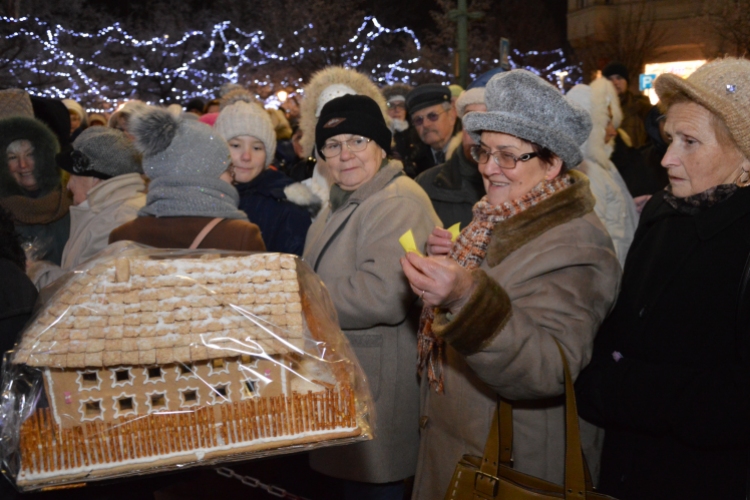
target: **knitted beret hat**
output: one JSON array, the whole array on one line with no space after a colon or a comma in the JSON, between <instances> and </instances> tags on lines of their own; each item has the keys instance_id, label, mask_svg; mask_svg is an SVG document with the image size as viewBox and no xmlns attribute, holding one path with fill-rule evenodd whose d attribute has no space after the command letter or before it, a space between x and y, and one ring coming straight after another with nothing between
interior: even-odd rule
<instances>
[{"instance_id":1,"label":"knitted beret hat","mask_svg":"<svg viewBox=\"0 0 750 500\"><path fill-rule=\"evenodd\" d=\"M28 93L21 89L7 89L5 90L0 90L0 119L15 116L22 116L30 118L34 118L34 113L32 103Z\"/></svg>"},{"instance_id":2,"label":"knitted beret hat","mask_svg":"<svg viewBox=\"0 0 750 500\"><path fill-rule=\"evenodd\" d=\"M673 74L663 74L657 78L654 85L657 94L662 101L668 103L674 96L681 94L712 112L723 121L740 150L746 158L750 159L750 117L747 112L750 107L750 60L728 57L706 63L685 79Z\"/></svg>"},{"instance_id":3,"label":"knitted beret hat","mask_svg":"<svg viewBox=\"0 0 750 500\"><path fill-rule=\"evenodd\" d=\"M463 119L464 127L475 141L479 142L482 131L491 131L505 133L547 148L563 160L567 167L572 168L582 162L583 158L580 147L588 137L592 126L591 118L588 113L577 105L567 102L559 91L549 83L536 75L526 70L517 69L496 75L488 82L485 92L486 113L468 113Z\"/></svg>"},{"instance_id":4,"label":"knitted beret hat","mask_svg":"<svg viewBox=\"0 0 750 500\"><path fill-rule=\"evenodd\" d=\"M143 155L143 171L152 180L165 176L186 176L218 178L229 167L229 149L225 140L212 128L195 120L187 120L170 114L166 109L147 106L143 108L138 108L131 116L128 123L129 132L135 137L135 146Z\"/></svg>"},{"instance_id":5,"label":"knitted beret hat","mask_svg":"<svg viewBox=\"0 0 750 500\"><path fill-rule=\"evenodd\" d=\"M73 144L73 151L66 155L61 154L57 164L66 171L79 176L107 179L121 175L132 173L142 173L141 158L133 143L125 135L122 131L107 127L96 126L84 130L76 139Z\"/></svg>"},{"instance_id":6,"label":"knitted beret hat","mask_svg":"<svg viewBox=\"0 0 750 500\"><path fill-rule=\"evenodd\" d=\"M406 96L406 104L408 112L412 115L422 109L446 102L450 103L452 95L450 89L446 86L432 83L428 83L417 87Z\"/></svg>"},{"instance_id":7,"label":"knitted beret hat","mask_svg":"<svg viewBox=\"0 0 750 500\"><path fill-rule=\"evenodd\" d=\"M87 115L85 111L81 105L77 102L71 99L63 99L62 101L68 110L75 113L81 120L82 124L87 124Z\"/></svg>"},{"instance_id":8,"label":"knitted beret hat","mask_svg":"<svg viewBox=\"0 0 750 500\"><path fill-rule=\"evenodd\" d=\"M374 140L386 153L390 155L391 133L377 103L369 97L361 95L344 95L328 102L323 108L315 130L316 146L318 151L321 150L326 140L340 134L356 134Z\"/></svg>"},{"instance_id":9,"label":"knitted beret hat","mask_svg":"<svg viewBox=\"0 0 750 500\"><path fill-rule=\"evenodd\" d=\"M264 109L260 105L242 100L238 100L222 109L214 125L215 131L227 141L239 136L252 136L263 142L266 152L265 167L269 165L274 157L276 149L276 135L272 121Z\"/></svg>"}]
</instances>

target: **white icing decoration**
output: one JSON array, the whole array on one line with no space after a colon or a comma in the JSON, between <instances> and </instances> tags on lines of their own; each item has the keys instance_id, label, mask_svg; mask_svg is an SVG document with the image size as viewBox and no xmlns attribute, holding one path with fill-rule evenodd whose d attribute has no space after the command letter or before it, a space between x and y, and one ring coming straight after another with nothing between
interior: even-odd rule
<instances>
[{"instance_id":1,"label":"white icing decoration","mask_svg":"<svg viewBox=\"0 0 750 500\"><path fill-rule=\"evenodd\" d=\"M201 397L200 392L198 387L187 387L187 388L180 390L180 394L181 402L180 407L186 407L199 406ZM190 391L194 391L196 395L196 399L194 402L190 402L186 401L185 394Z\"/></svg>"},{"instance_id":2,"label":"white icing decoration","mask_svg":"<svg viewBox=\"0 0 750 500\"><path fill-rule=\"evenodd\" d=\"M244 380L240 391L242 399L250 399L255 398L260 396L260 392L261 388L260 384L263 383L258 379L248 378ZM252 393L247 387L247 382L251 382L255 389Z\"/></svg>"},{"instance_id":3,"label":"white icing decoration","mask_svg":"<svg viewBox=\"0 0 750 500\"><path fill-rule=\"evenodd\" d=\"M57 425L60 426L61 424L61 419L59 414L57 410L56 401L56 397L48 397L52 409L53 417ZM51 372L48 368L44 369L44 374L47 379L49 391L51 395L55 394L53 379Z\"/></svg>"},{"instance_id":4,"label":"white icing decoration","mask_svg":"<svg viewBox=\"0 0 750 500\"><path fill-rule=\"evenodd\" d=\"M137 407L138 405L135 394L127 394L123 392L118 396L113 397L113 409L115 413L114 418L131 414L137 415ZM128 398L128 397L132 399L133 404L133 408L126 410L120 411L120 407L119 402L120 399Z\"/></svg>"},{"instance_id":5,"label":"white icing decoration","mask_svg":"<svg viewBox=\"0 0 750 500\"><path fill-rule=\"evenodd\" d=\"M224 373L229 374L229 367L230 363L225 358L223 361L223 366L219 368L215 368L212 360L208 362L209 370L208 377L215 375Z\"/></svg>"},{"instance_id":6,"label":"white icing decoration","mask_svg":"<svg viewBox=\"0 0 750 500\"><path fill-rule=\"evenodd\" d=\"M146 393L148 410L148 413L158 413L169 409L169 400L168 396L167 391L163 390L156 390L149 393ZM152 405L152 396L156 395L163 396L164 400L164 404L155 409Z\"/></svg>"},{"instance_id":7,"label":"white icing decoration","mask_svg":"<svg viewBox=\"0 0 750 500\"><path fill-rule=\"evenodd\" d=\"M102 400L92 397L86 400L81 400L79 406L79 413L81 416L81 421L87 421L104 420L104 415L105 409L102 403ZM90 403L92 402L98 402L100 411L99 414L91 417L86 417L86 403Z\"/></svg>"},{"instance_id":8,"label":"white icing decoration","mask_svg":"<svg viewBox=\"0 0 750 500\"><path fill-rule=\"evenodd\" d=\"M112 385L113 388L120 386L121 387L128 385L132 386L135 378L134 374L132 372L132 367L118 367L116 368L110 368L111 373ZM117 371L127 371L128 375L128 380L122 381L117 381Z\"/></svg>"},{"instance_id":9,"label":"white icing decoration","mask_svg":"<svg viewBox=\"0 0 750 500\"><path fill-rule=\"evenodd\" d=\"M144 368L144 375L145 383L153 383L155 384L159 382L165 382L165 376L166 370L161 366L153 366ZM160 368L160 377L155 377L151 378L149 375L149 370L155 368Z\"/></svg>"},{"instance_id":10,"label":"white icing decoration","mask_svg":"<svg viewBox=\"0 0 750 500\"><path fill-rule=\"evenodd\" d=\"M227 382L219 384L210 387L211 398L212 398L211 404L220 404L227 403L231 402L231 382ZM222 396L217 389L223 386L226 390L226 396Z\"/></svg>"},{"instance_id":11,"label":"white icing decoration","mask_svg":"<svg viewBox=\"0 0 750 500\"><path fill-rule=\"evenodd\" d=\"M176 375L176 380L184 380L192 378L198 378L196 366L192 363L182 363L178 362L175 367ZM190 370L186 372L182 371L184 365L186 367Z\"/></svg>"},{"instance_id":12,"label":"white icing decoration","mask_svg":"<svg viewBox=\"0 0 750 500\"><path fill-rule=\"evenodd\" d=\"M87 370L82 370L77 372L78 376L76 381L78 386L79 391L92 391L94 390L99 391L101 387L102 378L97 371ZM84 386L83 375L85 374L89 374L92 373L96 374L97 381L96 385Z\"/></svg>"}]
</instances>

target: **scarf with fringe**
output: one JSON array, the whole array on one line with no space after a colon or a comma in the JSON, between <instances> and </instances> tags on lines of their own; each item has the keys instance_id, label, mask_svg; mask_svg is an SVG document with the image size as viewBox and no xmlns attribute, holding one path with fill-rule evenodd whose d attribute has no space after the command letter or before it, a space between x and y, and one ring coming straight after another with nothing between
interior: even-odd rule
<instances>
[{"instance_id":1,"label":"scarf with fringe","mask_svg":"<svg viewBox=\"0 0 750 500\"><path fill-rule=\"evenodd\" d=\"M573 181L569 175L561 175L552 180L541 182L528 193L519 199L494 206L490 204L485 195L473 208L473 218L471 223L464 228L452 246L449 256L460 265L468 270L477 269L485 258L495 225L512 217L536 205L562 190L572 185ZM443 372L442 367L444 359L444 341L433 333L432 326L437 308L425 306L421 313L418 336L418 373L421 377L426 368L430 387L440 394L444 392Z\"/></svg>"}]
</instances>

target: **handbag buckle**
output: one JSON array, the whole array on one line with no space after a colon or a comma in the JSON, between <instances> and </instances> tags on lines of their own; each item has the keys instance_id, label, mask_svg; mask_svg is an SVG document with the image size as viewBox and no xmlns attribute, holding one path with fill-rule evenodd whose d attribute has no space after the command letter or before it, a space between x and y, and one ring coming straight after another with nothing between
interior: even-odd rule
<instances>
[{"instance_id":1,"label":"handbag buckle","mask_svg":"<svg viewBox=\"0 0 750 500\"><path fill-rule=\"evenodd\" d=\"M474 489L483 495L493 499L497 496L499 485L499 479L496 477L481 471L476 471Z\"/></svg>"}]
</instances>

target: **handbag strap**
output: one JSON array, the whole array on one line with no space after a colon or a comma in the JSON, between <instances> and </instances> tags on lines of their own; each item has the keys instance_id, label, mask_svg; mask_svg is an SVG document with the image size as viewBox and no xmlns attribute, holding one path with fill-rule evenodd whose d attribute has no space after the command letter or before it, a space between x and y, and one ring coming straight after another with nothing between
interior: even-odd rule
<instances>
[{"instance_id":1,"label":"handbag strap","mask_svg":"<svg viewBox=\"0 0 750 500\"><path fill-rule=\"evenodd\" d=\"M562 361L564 370L566 401L565 407L566 435L565 481L565 500L580 499L585 499L587 487L584 470L584 462L581 444L577 407L573 383L566 356L559 342L555 339Z\"/></svg>"},{"instance_id":2,"label":"handbag strap","mask_svg":"<svg viewBox=\"0 0 750 500\"><path fill-rule=\"evenodd\" d=\"M593 491L593 485L588 468L584 462L581 444L577 408L573 383L566 357L559 342L554 339L560 353L563 365L565 382L565 415L566 437L565 466L565 500L586 499L586 491ZM500 399L495 410L480 469L481 473L495 477L499 475L499 465L512 466L512 444L513 434L512 405L505 400Z\"/></svg>"},{"instance_id":3,"label":"handbag strap","mask_svg":"<svg viewBox=\"0 0 750 500\"><path fill-rule=\"evenodd\" d=\"M198 234L193 241L189 247L189 249L197 249L198 247L209 233L222 221L225 219L223 218L214 218L208 223L204 227Z\"/></svg>"},{"instance_id":4,"label":"handbag strap","mask_svg":"<svg viewBox=\"0 0 750 500\"><path fill-rule=\"evenodd\" d=\"M499 473L499 464L512 468L512 437L513 433L512 410L512 406L504 400L499 400L495 409L489 435L486 443L482 462L480 468L481 472L490 476L497 477Z\"/></svg>"}]
</instances>

